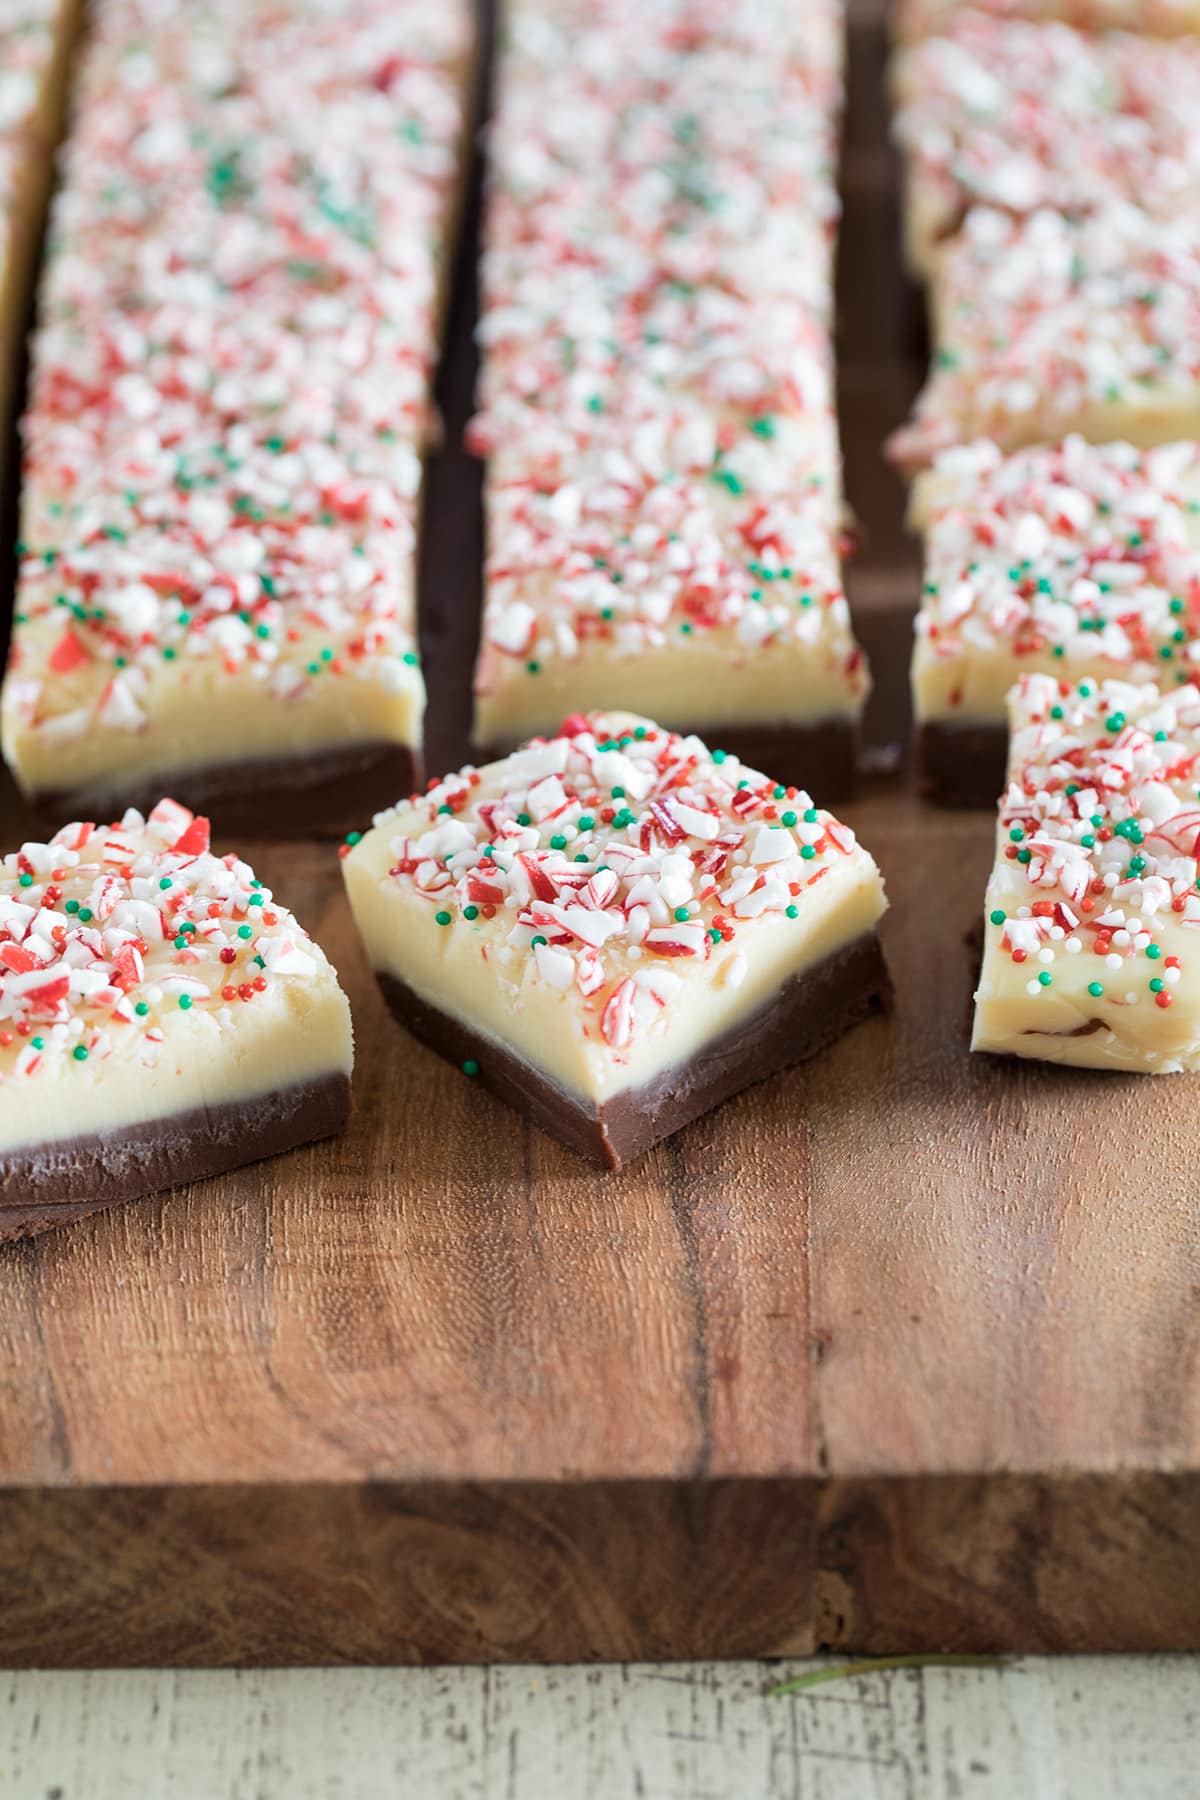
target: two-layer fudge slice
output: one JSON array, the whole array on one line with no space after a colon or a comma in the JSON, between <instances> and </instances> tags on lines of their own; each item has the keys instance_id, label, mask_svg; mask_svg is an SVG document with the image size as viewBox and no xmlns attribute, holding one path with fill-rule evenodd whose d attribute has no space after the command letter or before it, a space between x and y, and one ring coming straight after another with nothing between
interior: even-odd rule
<instances>
[{"instance_id":1,"label":"two-layer fudge slice","mask_svg":"<svg viewBox=\"0 0 1200 1800\"><path fill-rule=\"evenodd\" d=\"M891 74L896 103L895 134L904 155L904 238L910 267L928 276L942 241L954 232L971 206L985 203L1020 217L1046 206L1074 214L1123 199L1159 213L1196 208L1200 195L1200 37L1173 42L1129 33L1089 34L1061 24L1000 20L970 11L953 20L946 33L904 46L895 54Z\"/></svg>"},{"instance_id":2,"label":"two-layer fudge slice","mask_svg":"<svg viewBox=\"0 0 1200 1800\"><path fill-rule=\"evenodd\" d=\"M944 448L989 436L1007 451L1077 433L1093 442L1125 441L1147 447L1200 435L1200 215L1154 216L1133 205L1116 203L1079 218L1042 210L1020 220L990 208L974 208L940 257L931 290L935 354L933 370L917 401L910 423L891 439L890 452L900 466L915 473Z\"/></svg>"},{"instance_id":3,"label":"two-layer fudge slice","mask_svg":"<svg viewBox=\"0 0 1200 1800\"><path fill-rule=\"evenodd\" d=\"M347 1119L352 1050L349 1006L323 953L242 859L210 851L208 821L165 799L145 818L133 811L114 824L71 823L46 843L26 842L0 865L0 1240L23 1235L162 1188L221 1172L339 1131Z\"/></svg>"},{"instance_id":4,"label":"two-layer fudge slice","mask_svg":"<svg viewBox=\"0 0 1200 1800\"><path fill-rule=\"evenodd\" d=\"M1162 36L1179 36L1200 31L1200 4L1195 0L899 0L892 10L891 23L896 36L907 38L946 31L965 13L977 13L997 18L1063 22L1087 31L1122 30Z\"/></svg>"},{"instance_id":5,"label":"two-layer fudge slice","mask_svg":"<svg viewBox=\"0 0 1200 1800\"><path fill-rule=\"evenodd\" d=\"M488 459L486 612L476 682L476 745L494 751L553 728L566 709L617 706L646 709L674 728L719 733L731 748L832 795L846 791L868 678L851 634L838 565L843 523L830 345L836 134L841 79L835 7L736 6L719 11L685 0L559 7L523 0L513 10L492 149L484 276L482 409L472 437Z\"/></svg>"},{"instance_id":6,"label":"two-layer fudge slice","mask_svg":"<svg viewBox=\"0 0 1200 1800\"><path fill-rule=\"evenodd\" d=\"M546 449L534 465L498 446L490 466L491 543L487 594L476 675L476 736L482 745L510 748L572 710L627 705L655 715L668 727L701 732L782 777L842 798L853 785L859 720L870 683L864 657L854 638L840 570L841 482L832 436L787 416L723 434L724 445L706 417L647 419L628 442L596 434L590 445L555 421L539 436Z\"/></svg>"},{"instance_id":7,"label":"two-layer fudge slice","mask_svg":"<svg viewBox=\"0 0 1200 1800\"><path fill-rule=\"evenodd\" d=\"M353 912L378 980L397 1017L420 1037L561 1140L601 1163L616 1167L745 1086L812 1054L888 999L888 981L875 929L886 905L879 870L848 828L799 790L768 778L728 755L630 714L569 718L558 732L482 769L467 768L385 815L347 854L343 865Z\"/></svg>"},{"instance_id":8,"label":"two-layer fudge slice","mask_svg":"<svg viewBox=\"0 0 1200 1800\"><path fill-rule=\"evenodd\" d=\"M0 17L0 417L7 422L14 375L27 322L33 276L64 107L66 69L78 26L79 0L10 0Z\"/></svg>"},{"instance_id":9,"label":"two-layer fudge slice","mask_svg":"<svg viewBox=\"0 0 1200 1800\"><path fill-rule=\"evenodd\" d=\"M931 798L950 803L991 806L1002 789L1006 759L1008 690L1024 673L1038 671L1075 683L1082 677L1175 685L1192 679L1200 662L1200 451L1192 441L1143 452L1126 443L1094 445L1075 437L1061 444L1003 454L988 441L945 452L912 489L912 515L925 536L925 577L911 671L920 778Z\"/></svg>"},{"instance_id":10,"label":"two-layer fudge slice","mask_svg":"<svg viewBox=\"0 0 1200 1800\"><path fill-rule=\"evenodd\" d=\"M86 61L42 292L28 420L17 621L3 707L4 751L24 791L51 812L109 811L154 797L166 784L228 825L272 820L281 830L329 830L410 785L418 774L424 697L415 639L414 576L417 515L443 277L462 160L471 27L466 0L441 8L377 0L346 10L311 0L177 0L148 12L134 0L104 0Z\"/></svg>"},{"instance_id":11,"label":"two-layer fudge slice","mask_svg":"<svg viewBox=\"0 0 1200 1800\"><path fill-rule=\"evenodd\" d=\"M1000 805L996 864L987 889L984 950L971 1047L978 1050L1097 1068L1158 1073L1200 1068L1200 1000L1197 996L1200 851L1200 691L1192 684L1168 692L1116 681L1071 683L1038 674L1024 676L1012 695L1009 783Z\"/></svg>"}]
</instances>

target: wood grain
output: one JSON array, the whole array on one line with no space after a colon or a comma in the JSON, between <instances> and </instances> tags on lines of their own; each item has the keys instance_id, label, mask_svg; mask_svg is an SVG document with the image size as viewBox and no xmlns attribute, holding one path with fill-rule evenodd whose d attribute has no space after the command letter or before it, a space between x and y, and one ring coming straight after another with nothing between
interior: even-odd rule
<instances>
[{"instance_id":1,"label":"wood grain","mask_svg":"<svg viewBox=\"0 0 1200 1800\"><path fill-rule=\"evenodd\" d=\"M817 1061L741 1097L616 1176L600 1175L534 1131L395 1029L369 981L328 846L248 845L247 852L329 951L351 994L358 1042L355 1119L345 1139L81 1224L0 1254L0 1661L58 1663L553 1659L775 1654L813 1647L1103 1648L1200 1645L1200 1255L1195 1204L1196 1084L1009 1067L967 1055L971 952L990 852L990 820L922 809L900 778L877 782L847 814L882 863L893 904L884 931L898 990L894 1017L865 1024ZM841 319L849 479L866 531L853 594L877 674L872 736L897 744L906 731L907 656L916 573L901 527L902 494L877 452L916 380L912 301L898 278L878 89L880 31L867 17L855 25ZM443 394L449 450L430 480L424 623L435 762L459 755L478 594L478 481L455 447L470 394L468 279ZM25 827L10 805L4 840Z\"/></svg>"}]
</instances>

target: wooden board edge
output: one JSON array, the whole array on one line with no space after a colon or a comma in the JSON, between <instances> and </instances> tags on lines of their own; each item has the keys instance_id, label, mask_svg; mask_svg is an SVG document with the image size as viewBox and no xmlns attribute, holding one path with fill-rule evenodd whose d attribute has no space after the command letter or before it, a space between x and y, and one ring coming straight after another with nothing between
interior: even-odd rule
<instances>
[{"instance_id":1,"label":"wooden board edge","mask_svg":"<svg viewBox=\"0 0 1200 1800\"><path fill-rule=\"evenodd\" d=\"M1200 1471L1115 1470L1110 1472L1009 1474L831 1480L819 1501L814 1636L820 1647L866 1655L929 1651L1067 1652L1196 1650L1200 1645Z\"/></svg>"},{"instance_id":2,"label":"wooden board edge","mask_svg":"<svg viewBox=\"0 0 1200 1800\"><path fill-rule=\"evenodd\" d=\"M810 1651L816 1490L810 1481L716 1481L477 1485L445 1484L10 1490L0 1492L0 1667L80 1667L572 1662L795 1655Z\"/></svg>"}]
</instances>

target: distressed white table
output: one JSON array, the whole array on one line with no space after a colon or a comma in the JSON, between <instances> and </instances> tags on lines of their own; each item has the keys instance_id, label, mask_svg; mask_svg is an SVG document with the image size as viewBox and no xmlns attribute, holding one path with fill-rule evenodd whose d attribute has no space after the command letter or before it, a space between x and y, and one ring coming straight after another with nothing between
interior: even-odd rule
<instances>
[{"instance_id":1,"label":"distressed white table","mask_svg":"<svg viewBox=\"0 0 1200 1800\"><path fill-rule=\"evenodd\" d=\"M1023 1660L999 1670L907 1670L824 1686L798 1696L768 1699L769 1686L813 1664L532 1669L336 1670L235 1673L26 1673L0 1677L0 1800L959 1800L1195 1800L1200 1791L1200 1656Z\"/></svg>"}]
</instances>

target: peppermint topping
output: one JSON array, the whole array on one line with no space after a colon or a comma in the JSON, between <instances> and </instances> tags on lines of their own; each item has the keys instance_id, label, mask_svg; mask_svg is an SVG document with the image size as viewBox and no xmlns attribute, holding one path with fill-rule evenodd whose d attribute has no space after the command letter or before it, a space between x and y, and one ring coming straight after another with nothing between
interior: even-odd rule
<instances>
[{"instance_id":1,"label":"peppermint topping","mask_svg":"<svg viewBox=\"0 0 1200 1800\"><path fill-rule=\"evenodd\" d=\"M190 1014L189 1031L229 1030L240 1006L255 1001L280 981L329 977L328 964L292 916L237 856L210 853L208 820L165 798L146 819L133 809L108 827L83 821L65 826L47 843L28 842L5 857L0 875L0 1082L38 1073L57 1063L136 1056L149 1068L158 1062L166 1021L179 1011Z\"/></svg>"},{"instance_id":2,"label":"peppermint topping","mask_svg":"<svg viewBox=\"0 0 1200 1800\"><path fill-rule=\"evenodd\" d=\"M1053 986L1056 960L1064 955L1088 958L1089 996L1116 1005L1154 1004L1167 1010L1184 965L1174 928L1200 925L1200 690L1190 684L1166 695L1150 685L1086 680L1075 687L1042 674L1025 675L1010 700L1012 731L1008 787L999 809L1003 853L988 889L989 922L1000 950L1030 969L1030 997Z\"/></svg>"},{"instance_id":3,"label":"peppermint topping","mask_svg":"<svg viewBox=\"0 0 1200 1800\"><path fill-rule=\"evenodd\" d=\"M137 0L107 0L86 58L78 110L53 221L25 442L27 473L11 706L26 725L71 737L98 729L138 732L161 700L164 674L206 696L228 676L248 674L272 701L299 701L339 676L396 686L415 679L412 590L416 500L427 417L443 227L455 183L469 27L465 7L369 0L348 9L316 0L213 0L199 8L174 0L148 10Z\"/></svg>"},{"instance_id":4,"label":"peppermint topping","mask_svg":"<svg viewBox=\"0 0 1200 1800\"><path fill-rule=\"evenodd\" d=\"M890 449L897 462L922 467L942 448L978 437L992 437L1004 447L1062 436L1079 427L1095 437L1110 411L1151 409L1168 422L1174 408L1183 423L1200 381L1200 217L1154 217L1131 205L1113 204L1080 219L1042 210L1018 221L990 208L974 208L939 260L935 285L939 347L933 373L918 399L911 423L893 436Z\"/></svg>"},{"instance_id":5,"label":"peppermint topping","mask_svg":"<svg viewBox=\"0 0 1200 1800\"><path fill-rule=\"evenodd\" d=\"M1020 215L1044 206L1079 212L1119 199L1156 211L1193 204L1200 184L1200 42L1185 38L1177 43L1133 34L1086 35L1065 25L1001 21L968 10L948 22L946 36L932 37L901 52L896 65L896 136L909 161L914 222L928 251L933 240L954 229L969 206L983 202Z\"/></svg>"},{"instance_id":6,"label":"peppermint topping","mask_svg":"<svg viewBox=\"0 0 1200 1800\"><path fill-rule=\"evenodd\" d=\"M1023 450L1006 457L990 442L945 452L924 479L926 553L925 589L916 630L927 657L957 659L1001 652L1034 665L1056 661L1138 681L1187 682L1200 659L1200 450L1191 442L1143 452L1123 443L1093 446L1075 437L1060 445Z\"/></svg>"},{"instance_id":7,"label":"peppermint topping","mask_svg":"<svg viewBox=\"0 0 1200 1800\"><path fill-rule=\"evenodd\" d=\"M744 649L786 641L819 647L836 687L858 698L866 685L840 585L841 504L829 338L836 112L840 93L836 8L744 0L606 0L599 6L515 6L493 135L484 284L482 409L471 438L489 457L489 563L479 686L484 693L595 651L620 657L718 630Z\"/></svg>"},{"instance_id":8,"label":"peppermint topping","mask_svg":"<svg viewBox=\"0 0 1200 1800\"><path fill-rule=\"evenodd\" d=\"M424 797L375 821L392 835L389 879L426 904L440 928L483 934L488 955L515 985L526 979L581 996L583 1030L619 1054L668 1010L690 970L704 969L706 979L740 985L759 931L811 917L811 890L852 855L873 870L851 831L799 789L776 784L730 755L626 714L573 716L554 739L536 738L516 753L481 770L469 767L431 786Z\"/></svg>"},{"instance_id":9,"label":"peppermint topping","mask_svg":"<svg viewBox=\"0 0 1200 1800\"><path fill-rule=\"evenodd\" d=\"M911 37L946 31L969 4L969 11L1005 19L1062 21L1083 30L1096 31L1116 28L1165 35L1192 31L1200 27L1200 7L1195 0L898 0L892 11L892 26L898 36Z\"/></svg>"}]
</instances>

